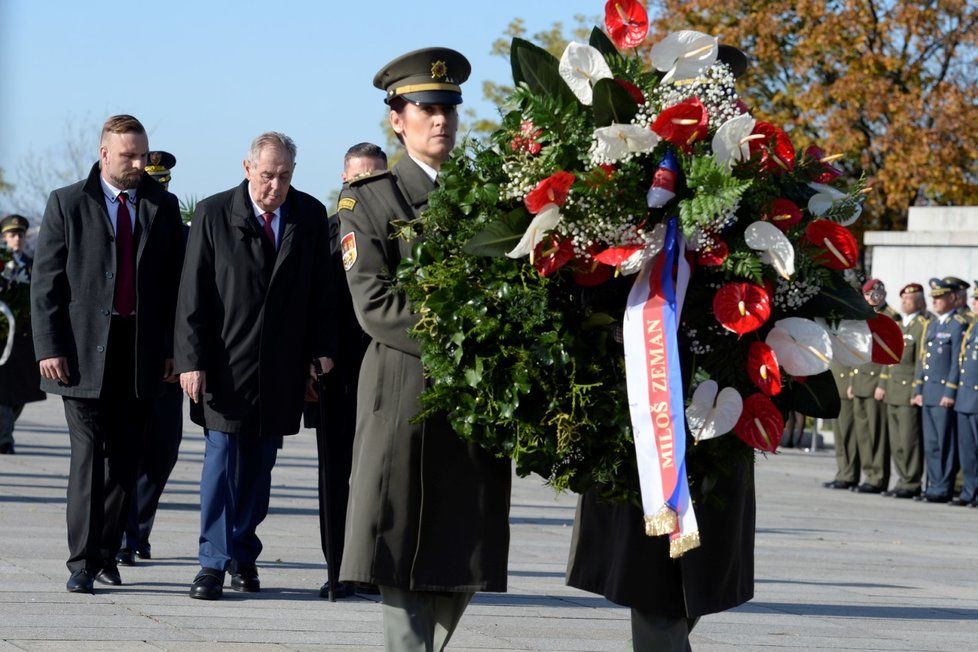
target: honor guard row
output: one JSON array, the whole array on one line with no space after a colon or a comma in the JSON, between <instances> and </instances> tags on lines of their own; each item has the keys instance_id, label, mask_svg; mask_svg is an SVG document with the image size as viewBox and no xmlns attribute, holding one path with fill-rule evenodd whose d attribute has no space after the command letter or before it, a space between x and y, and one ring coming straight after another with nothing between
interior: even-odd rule
<instances>
[{"instance_id":1,"label":"honor guard row","mask_svg":"<svg viewBox=\"0 0 978 652\"><path fill-rule=\"evenodd\" d=\"M901 362L890 366L863 365L854 369L833 366L843 405L836 423L836 453L838 473L825 487L959 505L978 505L978 336L974 327L975 315L967 306L968 283L956 277L930 278L927 289L934 305L934 313L926 312L923 285L911 283L900 290L902 317L885 307L885 285L873 278L863 285L864 298L879 312L884 312L901 322L905 345ZM892 489L888 488L891 458L898 477ZM975 301L978 306L978 284L976 280ZM865 479L859 484L860 469Z\"/></svg>"}]
</instances>

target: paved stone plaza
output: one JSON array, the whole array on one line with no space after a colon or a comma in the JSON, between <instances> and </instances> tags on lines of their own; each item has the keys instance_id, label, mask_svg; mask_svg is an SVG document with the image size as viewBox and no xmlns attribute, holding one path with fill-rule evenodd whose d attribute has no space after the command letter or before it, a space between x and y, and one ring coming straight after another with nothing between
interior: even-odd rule
<instances>
[{"instance_id":1,"label":"paved stone plaza","mask_svg":"<svg viewBox=\"0 0 978 652\"><path fill-rule=\"evenodd\" d=\"M197 485L204 443L198 429L187 421L181 457L164 498L152 542L154 559L122 570L125 586L109 589L97 584L95 596L66 594L65 490L69 450L60 398L27 406L16 431L18 455L0 457L0 650L279 649L356 650L381 648L381 611L375 600L358 598L330 604L317 596L325 574L319 542L316 491L316 446L311 431L287 440L274 472L271 513L259 532L266 546L260 563L263 592L247 595L227 591L223 600L210 603L191 600L186 593L196 570L198 510ZM978 510L825 490L820 483L834 474L833 453L790 451L758 461L758 517L755 600L735 611L703 618L692 635L693 649L978 650ZM629 650L629 612L598 597L565 587L563 580L575 504L573 496L558 496L531 477L514 482L509 593L478 595L462 620L451 650Z\"/></svg>"}]
</instances>

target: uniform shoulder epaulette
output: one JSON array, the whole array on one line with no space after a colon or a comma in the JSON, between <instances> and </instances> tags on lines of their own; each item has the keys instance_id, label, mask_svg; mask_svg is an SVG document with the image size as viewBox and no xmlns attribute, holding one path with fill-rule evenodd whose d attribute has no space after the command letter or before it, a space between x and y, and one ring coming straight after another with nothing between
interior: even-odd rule
<instances>
[{"instance_id":1,"label":"uniform shoulder epaulette","mask_svg":"<svg viewBox=\"0 0 978 652\"><path fill-rule=\"evenodd\" d=\"M970 323L969 320L957 313L953 315L953 317L957 322L963 325L966 325Z\"/></svg>"},{"instance_id":2,"label":"uniform shoulder epaulette","mask_svg":"<svg viewBox=\"0 0 978 652\"><path fill-rule=\"evenodd\" d=\"M351 180L348 183L350 187L360 186L379 179L392 176L391 170L385 169L383 170L379 170L366 174L362 175Z\"/></svg>"}]
</instances>

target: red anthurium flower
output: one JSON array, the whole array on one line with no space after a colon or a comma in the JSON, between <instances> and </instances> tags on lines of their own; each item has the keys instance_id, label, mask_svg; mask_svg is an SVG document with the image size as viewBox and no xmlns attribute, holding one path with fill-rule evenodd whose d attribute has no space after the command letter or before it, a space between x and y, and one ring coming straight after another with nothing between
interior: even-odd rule
<instances>
[{"instance_id":1,"label":"red anthurium flower","mask_svg":"<svg viewBox=\"0 0 978 652\"><path fill-rule=\"evenodd\" d=\"M805 237L809 242L822 251L816 258L819 263L833 270L843 270L855 267L858 257L858 246L855 238L847 228L829 220L820 219L812 221L807 227Z\"/></svg>"},{"instance_id":2,"label":"red anthurium flower","mask_svg":"<svg viewBox=\"0 0 978 652\"><path fill-rule=\"evenodd\" d=\"M763 138L754 138L749 141L749 147L752 158L755 154L760 154L761 169L776 174L794 170L795 152L794 147L790 140L783 130L767 122L757 121L751 136L763 136Z\"/></svg>"},{"instance_id":3,"label":"red anthurium flower","mask_svg":"<svg viewBox=\"0 0 978 652\"><path fill-rule=\"evenodd\" d=\"M714 314L720 324L725 328L740 335L755 330L765 323L770 316L771 312L770 295L764 288L755 284L746 282L731 282L726 284L718 290L713 299L713 308Z\"/></svg>"},{"instance_id":4,"label":"red anthurium flower","mask_svg":"<svg viewBox=\"0 0 978 652\"><path fill-rule=\"evenodd\" d=\"M666 109L659 114L652 126L652 130L658 134L661 138L681 148L685 151L689 151L693 143L706 137L707 133L708 115L705 107L698 98L694 96Z\"/></svg>"},{"instance_id":5,"label":"red anthurium flower","mask_svg":"<svg viewBox=\"0 0 978 652\"><path fill-rule=\"evenodd\" d=\"M614 81L625 90L634 101L639 105L644 104L646 100L644 95L638 87L625 79L615 78Z\"/></svg>"},{"instance_id":6,"label":"red anthurium flower","mask_svg":"<svg viewBox=\"0 0 978 652\"><path fill-rule=\"evenodd\" d=\"M634 253L643 249L645 245L635 245L629 246L612 247L608 248L594 256L594 260L605 265L616 267L620 265Z\"/></svg>"},{"instance_id":7,"label":"red anthurium flower","mask_svg":"<svg viewBox=\"0 0 978 652\"><path fill-rule=\"evenodd\" d=\"M812 180L818 183L828 184L838 178L842 175L842 171L832 165L828 162L823 162L821 172ZM817 161L822 162L825 157L823 150L814 144L806 148L805 157L813 159ZM836 157L829 157L834 159Z\"/></svg>"},{"instance_id":8,"label":"red anthurium flower","mask_svg":"<svg viewBox=\"0 0 978 652\"><path fill-rule=\"evenodd\" d=\"M576 178L574 174L566 171L560 171L540 181L534 189L525 196L524 203L531 214L537 214L546 204L555 204L559 206L565 202L570 189Z\"/></svg>"},{"instance_id":9,"label":"red anthurium flower","mask_svg":"<svg viewBox=\"0 0 978 652\"><path fill-rule=\"evenodd\" d=\"M648 17L645 8L636 0L607 0L605 7L605 23L606 29L611 39L619 49L636 47L643 42L648 31Z\"/></svg>"},{"instance_id":10,"label":"red anthurium flower","mask_svg":"<svg viewBox=\"0 0 978 652\"><path fill-rule=\"evenodd\" d=\"M782 389L781 374L777 359L773 349L764 342L756 341L751 344L748 350L747 367L748 378L765 394L771 396L779 394Z\"/></svg>"},{"instance_id":11,"label":"red anthurium flower","mask_svg":"<svg viewBox=\"0 0 978 652\"><path fill-rule=\"evenodd\" d=\"M573 242L569 239L563 239L555 234L545 238L537 245L533 264L541 276L548 276L562 267L574 258L574 249Z\"/></svg>"},{"instance_id":12,"label":"red anthurium flower","mask_svg":"<svg viewBox=\"0 0 978 652\"><path fill-rule=\"evenodd\" d=\"M803 216L801 209L793 202L787 199L780 198L773 201L769 206L764 214L763 219L771 222L780 229L784 231L798 223L802 220Z\"/></svg>"},{"instance_id":13,"label":"red anthurium flower","mask_svg":"<svg viewBox=\"0 0 978 652\"><path fill-rule=\"evenodd\" d=\"M698 251L696 258L696 264L703 266L719 266L724 262L729 253L728 245L723 240L714 237Z\"/></svg>"},{"instance_id":14,"label":"red anthurium flower","mask_svg":"<svg viewBox=\"0 0 978 652\"><path fill-rule=\"evenodd\" d=\"M767 396L761 393L755 393L743 401L743 409L740 418L734 428L735 434L743 441L754 448L768 452L774 452L780 443L784 427L784 420L779 410Z\"/></svg>"},{"instance_id":15,"label":"red anthurium flower","mask_svg":"<svg viewBox=\"0 0 978 652\"><path fill-rule=\"evenodd\" d=\"M899 363L903 355L905 340L901 329L898 323L886 314L880 314L867 321L872 337L872 360L879 364L890 365Z\"/></svg>"}]
</instances>

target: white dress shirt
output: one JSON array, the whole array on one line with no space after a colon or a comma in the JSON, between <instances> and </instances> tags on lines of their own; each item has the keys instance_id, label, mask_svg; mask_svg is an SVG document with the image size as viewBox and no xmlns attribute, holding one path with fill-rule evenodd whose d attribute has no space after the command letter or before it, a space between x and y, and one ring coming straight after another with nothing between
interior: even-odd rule
<instances>
[{"instance_id":1,"label":"white dress shirt","mask_svg":"<svg viewBox=\"0 0 978 652\"><path fill-rule=\"evenodd\" d=\"M425 173L431 180L432 182L436 181L438 171L408 153L408 155Z\"/></svg>"},{"instance_id":2,"label":"white dress shirt","mask_svg":"<svg viewBox=\"0 0 978 652\"><path fill-rule=\"evenodd\" d=\"M277 250L279 243L279 226L281 214L281 206L272 212L274 216L271 222L271 225L275 240L275 245ZM251 199L256 219L264 231L265 220L262 216L267 212L259 206L257 204L253 199Z\"/></svg>"},{"instance_id":3,"label":"white dress shirt","mask_svg":"<svg viewBox=\"0 0 978 652\"><path fill-rule=\"evenodd\" d=\"M905 329L909 324L920 312L916 311L908 315L904 315L902 319L902 324Z\"/></svg>"},{"instance_id":4,"label":"white dress shirt","mask_svg":"<svg viewBox=\"0 0 978 652\"><path fill-rule=\"evenodd\" d=\"M115 187L106 181L104 177L100 175L100 179L103 191L105 197L105 201L114 233L117 233L117 218L119 206L118 197L122 190ZM135 189L125 191L128 193L127 207L129 208L129 214L133 235L135 232L136 206L137 206L136 193Z\"/></svg>"}]
</instances>

